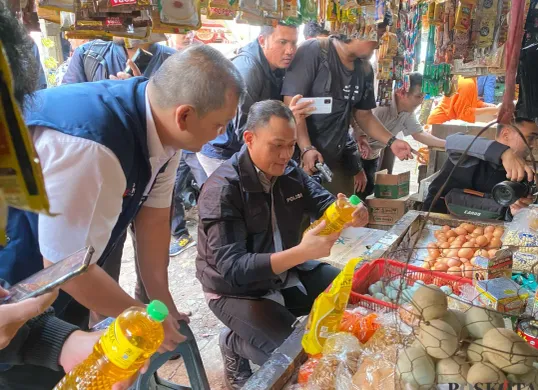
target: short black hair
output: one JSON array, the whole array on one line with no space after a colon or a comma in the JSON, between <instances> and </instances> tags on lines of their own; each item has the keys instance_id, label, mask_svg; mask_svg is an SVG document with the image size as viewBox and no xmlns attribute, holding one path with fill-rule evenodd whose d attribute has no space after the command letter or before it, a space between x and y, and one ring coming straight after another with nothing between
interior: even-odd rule
<instances>
[{"instance_id":1,"label":"short black hair","mask_svg":"<svg viewBox=\"0 0 538 390\"><path fill-rule=\"evenodd\" d=\"M417 72L413 72L409 74L409 78L410 84L408 93L409 92L411 92L416 88L422 89L423 76L421 73Z\"/></svg>"},{"instance_id":2,"label":"short black hair","mask_svg":"<svg viewBox=\"0 0 538 390\"><path fill-rule=\"evenodd\" d=\"M530 123L537 123L533 120L528 118L522 117L516 117L514 120L514 124L520 124L525 122ZM498 124L497 126L496 133L496 138L498 138L500 136L502 131L506 126L502 124Z\"/></svg>"},{"instance_id":3,"label":"short black hair","mask_svg":"<svg viewBox=\"0 0 538 390\"><path fill-rule=\"evenodd\" d=\"M274 31L275 29L275 27L271 26L262 26L260 30L259 36L269 37ZM276 25L278 26L282 26L294 28L297 28L298 26L292 23L286 23L280 22Z\"/></svg>"},{"instance_id":4,"label":"short black hair","mask_svg":"<svg viewBox=\"0 0 538 390\"><path fill-rule=\"evenodd\" d=\"M264 101L258 102L252 105L249 111L247 122L245 128L246 129L252 132L259 128L267 125L270 121L272 117L282 118L294 123L295 125L295 118L291 110L283 102L275 100L266 100Z\"/></svg>"},{"instance_id":5,"label":"short black hair","mask_svg":"<svg viewBox=\"0 0 538 390\"><path fill-rule=\"evenodd\" d=\"M317 22L313 21L309 21L305 23L304 30L304 35L305 39L313 38L317 37L321 35L330 35L329 31L324 29L322 24L318 24Z\"/></svg>"},{"instance_id":6,"label":"short black hair","mask_svg":"<svg viewBox=\"0 0 538 390\"><path fill-rule=\"evenodd\" d=\"M13 78L14 95L21 109L23 109L25 97L31 94L36 90L38 79L38 67L39 65L33 52L34 47L34 43L19 20L15 17L4 2L0 0L0 38L10 66Z\"/></svg>"}]
</instances>

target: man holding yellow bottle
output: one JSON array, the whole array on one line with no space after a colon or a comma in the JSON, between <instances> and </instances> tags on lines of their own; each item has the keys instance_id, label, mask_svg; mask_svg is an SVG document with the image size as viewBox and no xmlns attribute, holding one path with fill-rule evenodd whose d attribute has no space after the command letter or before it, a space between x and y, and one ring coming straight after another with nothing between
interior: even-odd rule
<instances>
[{"instance_id":1,"label":"man holding yellow bottle","mask_svg":"<svg viewBox=\"0 0 538 390\"><path fill-rule=\"evenodd\" d=\"M296 317L308 314L316 297L329 285L340 271L335 267L313 260L328 256L341 231L323 235L322 231L329 226L324 221L303 235L301 228L304 213L318 220L337 198L302 170L291 159L297 139L296 123L292 111L279 101L270 100L256 103L250 108L242 149L217 169L203 186L199 201L200 222L198 239L197 276L203 286L210 309L228 328L221 334L220 345L225 366L225 380L229 389L240 389L251 375L249 360L261 366L269 356L292 332ZM352 213L350 225L357 227L365 226L368 220L368 211L361 202ZM344 198L344 194L338 194L338 198Z\"/></svg>"}]
</instances>

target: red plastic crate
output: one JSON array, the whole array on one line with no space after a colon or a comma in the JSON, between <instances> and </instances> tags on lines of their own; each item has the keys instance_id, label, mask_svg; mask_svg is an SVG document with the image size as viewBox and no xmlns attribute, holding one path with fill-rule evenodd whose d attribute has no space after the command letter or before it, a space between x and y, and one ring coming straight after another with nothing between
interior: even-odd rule
<instances>
[{"instance_id":1,"label":"red plastic crate","mask_svg":"<svg viewBox=\"0 0 538 390\"><path fill-rule=\"evenodd\" d=\"M405 263L387 259L378 259L371 262L365 263L355 272L352 284L352 289L349 300L350 305L358 305L376 311L390 309L396 310L398 305L387 302L363 295L368 293L368 287L383 278L391 281L399 277L405 280L410 287L417 281L420 280L427 284L434 284L440 287L445 286L450 286L456 295L460 293L460 287L465 284L472 285L472 280L458 276L448 274L443 272L427 270L423 268L410 265L406 267Z\"/></svg>"}]
</instances>

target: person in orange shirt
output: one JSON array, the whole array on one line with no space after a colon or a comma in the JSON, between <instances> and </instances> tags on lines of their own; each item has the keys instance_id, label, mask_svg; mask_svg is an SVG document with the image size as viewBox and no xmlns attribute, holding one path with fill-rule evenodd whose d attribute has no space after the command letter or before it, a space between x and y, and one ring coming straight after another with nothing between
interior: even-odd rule
<instances>
[{"instance_id":1,"label":"person in orange shirt","mask_svg":"<svg viewBox=\"0 0 538 390\"><path fill-rule=\"evenodd\" d=\"M476 122L476 116L491 115L491 121L498 112L498 107L494 105L486 103L478 99L478 91L476 78L469 78L459 77L457 87L457 92L453 95L449 97L443 97L439 105L433 109L427 121L427 124L441 124L454 119L472 123Z\"/></svg>"}]
</instances>

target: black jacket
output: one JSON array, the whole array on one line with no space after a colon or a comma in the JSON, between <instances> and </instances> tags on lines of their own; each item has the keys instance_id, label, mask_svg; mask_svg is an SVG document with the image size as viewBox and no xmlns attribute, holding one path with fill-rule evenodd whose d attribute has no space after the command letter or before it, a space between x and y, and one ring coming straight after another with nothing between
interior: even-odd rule
<instances>
[{"instance_id":1,"label":"black jacket","mask_svg":"<svg viewBox=\"0 0 538 390\"><path fill-rule=\"evenodd\" d=\"M282 280L272 270L269 257L275 252L271 225L270 196L264 192L254 165L245 145L240 151L218 168L204 184L199 200L199 214L198 255L196 260L197 276L205 291L225 295L258 297L264 295L271 289L281 289ZM335 201L335 197L300 169L294 161L290 161L283 175L277 178L273 188L276 216L284 250L297 245L302 237L301 225L305 212L315 218L319 218L328 206ZM297 267L303 270L314 269L320 262L310 261Z\"/></svg>"},{"instance_id":2,"label":"black jacket","mask_svg":"<svg viewBox=\"0 0 538 390\"><path fill-rule=\"evenodd\" d=\"M4 348L0 350L0 364L17 365L24 365L22 364L42 366L58 371L63 370L59 365L59 358L63 345L68 337L79 328L55 317L52 307L44 313L31 319L24 325L20 329L8 345ZM0 278L0 286L7 288L7 284Z\"/></svg>"},{"instance_id":3,"label":"black jacket","mask_svg":"<svg viewBox=\"0 0 538 390\"><path fill-rule=\"evenodd\" d=\"M500 182L506 180L506 172L502 164L501 156L509 147L494 141L483 138L478 138L473 144L466 157L462 163L454 172L443 191L439 200L432 209L432 212L447 213L444 197L449 191L455 188L464 189L469 189L485 193L490 194L493 187ZM475 137L459 133L447 137L446 150L448 154L448 159L442 167L438 175L429 186L428 194L423 204L422 211L428 211L433 200L438 191L448 178L454 167L463 153Z\"/></svg>"}]
</instances>

